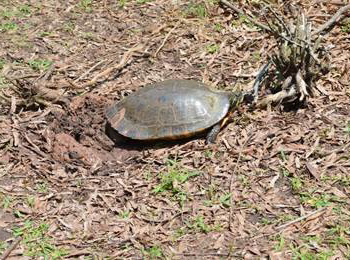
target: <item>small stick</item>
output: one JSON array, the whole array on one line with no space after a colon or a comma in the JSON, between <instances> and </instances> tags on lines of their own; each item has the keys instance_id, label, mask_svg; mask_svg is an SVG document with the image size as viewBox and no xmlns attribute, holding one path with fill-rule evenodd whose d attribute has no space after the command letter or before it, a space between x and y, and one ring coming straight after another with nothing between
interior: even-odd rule
<instances>
[{"instance_id":1,"label":"small stick","mask_svg":"<svg viewBox=\"0 0 350 260\"><path fill-rule=\"evenodd\" d=\"M274 10L269 6L268 7L268 8L272 13L277 20L281 23L285 31L287 31L289 38L291 35L291 33L288 27L284 22ZM267 20L266 17L265 19Z\"/></svg>"},{"instance_id":2,"label":"small stick","mask_svg":"<svg viewBox=\"0 0 350 260\"><path fill-rule=\"evenodd\" d=\"M0 258L0 260L4 260L9 256L11 252L15 249L22 239L22 237L18 237L17 239L13 241L13 242L3 253Z\"/></svg>"},{"instance_id":3,"label":"small stick","mask_svg":"<svg viewBox=\"0 0 350 260\"><path fill-rule=\"evenodd\" d=\"M316 31L312 32L312 36L316 35L322 32L331 26L342 18L343 13L348 12L346 11L350 10L350 4L349 4L345 6L344 6L337 11L326 23L319 27Z\"/></svg>"},{"instance_id":4,"label":"small stick","mask_svg":"<svg viewBox=\"0 0 350 260\"><path fill-rule=\"evenodd\" d=\"M118 70L124 67L127 62L134 52L140 51L144 48L143 44L141 44L131 48L125 53L124 54L121 60L117 65L110 67L98 74L91 80L83 84L82 83L82 88L88 87L96 83L99 78L103 76L105 76L112 72L114 70Z\"/></svg>"},{"instance_id":5,"label":"small stick","mask_svg":"<svg viewBox=\"0 0 350 260\"><path fill-rule=\"evenodd\" d=\"M104 58L103 60L102 60L98 62L89 69L79 77L75 80L74 79L73 83L79 82L78 81L83 78L87 75L98 66L106 61Z\"/></svg>"},{"instance_id":6,"label":"small stick","mask_svg":"<svg viewBox=\"0 0 350 260\"><path fill-rule=\"evenodd\" d=\"M164 46L166 42L175 29L177 28L180 23L180 20L168 33L157 50L156 51L153 56L156 57L158 53Z\"/></svg>"},{"instance_id":7,"label":"small stick","mask_svg":"<svg viewBox=\"0 0 350 260\"><path fill-rule=\"evenodd\" d=\"M296 219L280 226L276 227L277 230L282 230L289 226L301 221L310 217L317 214L318 213L325 211L327 208L325 207L320 209L319 209L303 216Z\"/></svg>"},{"instance_id":8,"label":"small stick","mask_svg":"<svg viewBox=\"0 0 350 260\"><path fill-rule=\"evenodd\" d=\"M226 6L238 13L239 15L246 16L249 21L253 23L257 26L267 31L272 32L269 27L261 23L256 21L248 16L241 10L237 8L226 0L220 0L220 4L221 3Z\"/></svg>"}]
</instances>

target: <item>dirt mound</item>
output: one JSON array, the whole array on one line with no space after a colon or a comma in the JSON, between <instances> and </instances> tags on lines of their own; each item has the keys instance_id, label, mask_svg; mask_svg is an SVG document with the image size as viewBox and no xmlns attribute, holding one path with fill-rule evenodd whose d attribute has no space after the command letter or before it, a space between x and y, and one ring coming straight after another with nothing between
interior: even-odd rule
<instances>
[{"instance_id":1,"label":"dirt mound","mask_svg":"<svg viewBox=\"0 0 350 260\"><path fill-rule=\"evenodd\" d=\"M103 97L91 94L77 97L72 100L66 111L54 114L53 121L49 126L53 134L51 138L53 141L52 155L54 159L63 163L66 162L79 164L80 163L91 166L98 165L108 162L116 162L124 160L136 155L139 152L123 149L119 149L110 138L106 135L105 124L106 124L105 115L106 108L111 104L111 101Z\"/></svg>"}]
</instances>

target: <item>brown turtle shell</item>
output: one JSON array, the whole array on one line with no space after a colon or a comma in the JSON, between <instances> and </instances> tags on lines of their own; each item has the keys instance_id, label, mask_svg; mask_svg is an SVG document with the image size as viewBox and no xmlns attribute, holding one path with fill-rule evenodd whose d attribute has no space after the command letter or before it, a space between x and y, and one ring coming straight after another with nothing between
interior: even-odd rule
<instances>
[{"instance_id":1,"label":"brown turtle shell","mask_svg":"<svg viewBox=\"0 0 350 260\"><path fill-rule=\"evenodd\" d=\"M229 110L230 106L230 95L226 92L217 92L212 90L205 84L189 80L168 80L149 85L131 94L108 109L107 114L107 120L111 127L120 134L131 139L142 140L173 139L183 138L192 136L209 128L217 124L225 117Z\"/></svg>"}]
</instances>

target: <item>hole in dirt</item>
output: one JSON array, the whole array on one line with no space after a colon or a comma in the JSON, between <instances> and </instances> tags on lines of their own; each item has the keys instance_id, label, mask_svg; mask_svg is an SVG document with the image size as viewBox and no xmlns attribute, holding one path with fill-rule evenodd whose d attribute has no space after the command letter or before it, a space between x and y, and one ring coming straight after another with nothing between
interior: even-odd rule
<instances>
[{"instance_id":1,"label":"hole in dirt","mask_svg":"<svg viewBox=\"0 0 350 260\"><path fill-rule=\"evenodd\" d=\"M81 138L81 134L79 133L74 133L74 139L78 142L80 142Z\"/></svg>"},{"instance_id":2,"label":"hole in dirt","mask_svg":"<svg viewBox=\"0 0 350 260\"><path fill-rule=\"evenodd\" d=\"M36 103L32 103L28 105L26 104L17 104L16 108L15 113L26 112L37 112L39 110L44 110L46 106L42 104Z\"/></svg>"}]
</instances>

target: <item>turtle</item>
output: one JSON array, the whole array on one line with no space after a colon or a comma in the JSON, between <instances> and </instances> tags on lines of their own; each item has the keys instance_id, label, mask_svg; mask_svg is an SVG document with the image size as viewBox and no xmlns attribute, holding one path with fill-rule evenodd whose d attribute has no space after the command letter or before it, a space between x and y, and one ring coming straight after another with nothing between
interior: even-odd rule
<instances>
[{"instance_id":1,"label":"turtle","mask_svg":"<svg viewBox=\"0 0 350 260\"><path fill-rule=\"evenodd\" d=\"M147 85L139 90L129 95L109 108L106 113L107 122L108 126L121 135L128 138L138 140L174 140L191 137L203 132L208 131L206 141L209 143L215 143L216 138L222 126L225 124L229 111L243 101L245 95L241 92L232 92L214 91L208 85L193 80L175 79L167 80Z\"/></svg>"}]
</instances>

